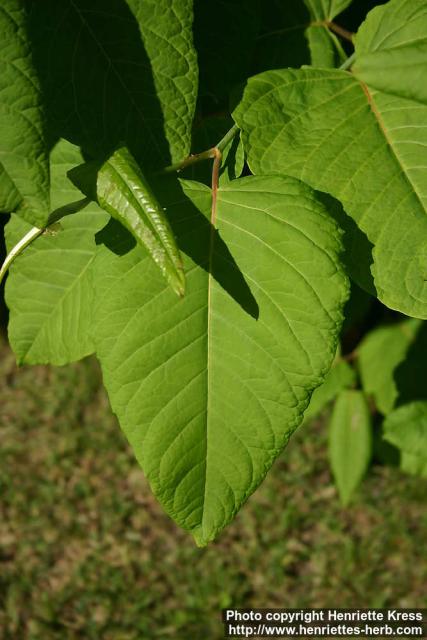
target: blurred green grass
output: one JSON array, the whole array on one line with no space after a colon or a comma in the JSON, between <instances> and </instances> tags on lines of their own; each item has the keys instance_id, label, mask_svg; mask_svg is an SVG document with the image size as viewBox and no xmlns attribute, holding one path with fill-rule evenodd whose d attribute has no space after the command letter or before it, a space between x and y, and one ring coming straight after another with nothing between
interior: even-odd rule
<instances>
[{"instance_id":1,"label":"blurred green grass","mask_svg":"<svg viewBox=\"0 0 427 640\"><path fill-rule=\"evenodd\" d=\"M427 538L426 481L402 475L396 468L374 467L350 508L341 509L326 462L325 420L315 421L299 430L262 485L216 543L200 551L187 534L177 529L156 503L109 408L97 364L92 358L65 368L38 367L17 369L6 342L0 339L0 640L102 639L109 640L223 638L220 609L227 606L286 607L417 607L426 606L427 568L425 542Z\"/></svg>"}]
</instances>

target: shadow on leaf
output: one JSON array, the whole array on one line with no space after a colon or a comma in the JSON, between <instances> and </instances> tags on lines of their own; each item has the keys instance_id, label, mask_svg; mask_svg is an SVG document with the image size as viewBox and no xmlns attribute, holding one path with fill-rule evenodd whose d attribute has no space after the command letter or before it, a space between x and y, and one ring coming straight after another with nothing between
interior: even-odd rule
<instances>
[{"instance_id":1,"label":"shadow on leaf","mask_svg":"<svg viewBox=\"0 0 427 640\"><path fill-rule=\"evenodd\" d=\"M89 3L85 0L47 0L30 6L28 24L34 60L40 80L49 129L47 133L52 147L61 136L81 147L85 157L98 157L109 154L120 142L126 144L144 168L159 168L170 163L170 154L164 131L164 120L154 84L150 61L145 50L138 24L125 0L93 0Z\"/></svg>"},{"instance_id":2,"label":"shadow on leaf","mask_svg":"<svg viewBox=\"0 0 427 640\"><path fill-rule=\"evenodd\" d=\"M372 253L374 245L370 242L365 233L360 229L352 218L347 215L341 203L336 199L327 193L316 191L316 195L326 208L329 214L333 217L344 232L343 241L345 251L342 257L344 264L349 275L359 286L372 296L377 297L377 294L370 267L373 263L373 258Z\"/></svg>"},{"instance_id":3,"label":"shadow on leaf","mask_svg":"<svg viewBox=\"0 0 427 640\"><path fill-rule=\"evenodd\" d=\"M423 322L414 341L411 345L404 361L395 369L394 376L399 395L396 404L398 406L417 400L427 400L427 322Z\"/></svg>"},{"instance_id":4,"label":"shadow on leaf","mask_svg":"<svg viewBox=\"0 0 427 640\"><path fill-rule=\"evenodd\" d=\"M211 275L222 288L241 306L243 310L256 320L259 316L259 307L244 276L218 231L189 197L185 194L179 181L173 177L151 180L151 185L160 203L165 209L180 250L202 269ZM112 219L96 236L97 244L103 244L117 255L124 255L136 246L135 238L118 222ZM210 192L207 188L198 190L195 199L201 198L204 210L210 201Z\"/></svg>"}]
</instances>

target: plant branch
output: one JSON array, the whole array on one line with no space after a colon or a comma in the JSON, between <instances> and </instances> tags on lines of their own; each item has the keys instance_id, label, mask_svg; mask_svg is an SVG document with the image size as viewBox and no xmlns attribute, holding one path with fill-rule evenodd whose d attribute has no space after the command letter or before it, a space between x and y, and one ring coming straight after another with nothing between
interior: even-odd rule
<instances>
[{"instance_id":1,"label":"plant branch","mask_svg":"<svg viewBox=\"0 0 427 640\"><path fill-rule=\"evenodd\" d=\"M0 283L1 283L13 261L37 238L44 233L48 231L54 225L65 216L75 213L83 209L90 202L89 198L84 198L78 201L73 202L58 208L50 214L46 226L42 228L32 227L18 242L7 255L0 269Z\"/></svg>"},{"instance_id":2,"label":"plant branch","mask_svg":"<svg viewBox=\"0 0 427 640\"><path fill-rule=\"evenodd\" d=\"M168 166L163 169L160 173L168 173L179 172L188 167L201 161L207 160L215 157L214 151L215 147L207 150L200 153L190 155L178 162Z\"/></svg>"},{"instance_id":3,"label":"plant branch","mask_svg":"<svg viewBox=\"0 0 427 640\"><path fill-rule=\"evenodd\" d=\"M168 166L161 173L167 173L178 172L194 164L204 160L213 159L212 174L212 200L211 219L212 225L215 225L216 215L217 194L219 181L219 175L222 159L222 153L230 142L239 131L239 127L235 123L233 126L215 146L200 153L188 156L179 162Z\"/></svg>"},{"instance_id":4,"label":"plant branch","mask_svg":"<svg viewBox=\"0 0 427 640\"><path fill-rule=\"evenodd\" d=\"M238 132L239 131L239 127L235 124L233 126L218 143L215 148L222 152L223 152L229 143L235 136Z\"/></svg>"},{"instance_id":5,"label":"plant branch","mask_svg":"<svg viewBox=\"0 0 427 640\"><path fill-rule=\"evenodd\" d=\"M212 225L215 225L216 217L216 213L217 195L219 180L219 173L221 165L222 157L222 153L219 147L215 147L215 155L212 170L212 198L211 221Z\"/></svg>"},{"instance_id":6,"label":"plant branch","mask_svg":"<svg viewBox=\"0 0 427 640\"><path fill-rule=\"evenodd\" d=\"M237 133L239 129L236 124L234 125L216 145L200 153L190 155L178 162L164 168L160 173L168 173L179 172L192 165L205 160L214 159L217 157L217 151L218 149L221 153Z\"/></svg>"},{"instance_id":7,"label":"plant branch","mask_svg":"<svg viewBox=\"0 0 427 640\"><path fill-rule=\"evenodd\" d=\"M353 43L353 38L354 34L346 29L337 24L332 21L327 21L326 24L327 27L336 34L350 42Z\"/></svg>"},{"instance_id":8,"label":"plant branch","mask_svg":"<svg viewBox=\"0 0 427 640\"><path fill-rule=\"evenodd\" d=\"M18 255L19 255L23 252L25 248L44 232L43 228L41 229L37 227L32 227L24 237L20 239L18 243L13 247L6 257L1 267L0 272L0 283L1 283L10 266Z\"/></svg>"}]
</instances>

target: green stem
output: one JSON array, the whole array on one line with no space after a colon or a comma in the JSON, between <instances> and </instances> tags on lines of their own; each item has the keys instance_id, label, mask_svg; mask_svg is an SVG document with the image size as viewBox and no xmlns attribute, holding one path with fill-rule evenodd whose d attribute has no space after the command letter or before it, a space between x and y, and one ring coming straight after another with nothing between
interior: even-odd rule
<instances>
[{"instance_id":1,"label":"green stem","mask_svg":"<svg viewBox=\"0 0 427 640\"><path fill-rule=\"evenodd\" d=\"M346 70L350 68L354 62L356 58L356 53L354 52L339 68L339 69L344 70Z\"/></svg>"},{"instance_id":2,"label":"green stem","mask_svg":"<svg viewBox=\"0 0 427 640\"><path fill-rule=\"evenodd\" d=\"M344 28L332 21L327 21L326 26L332 31L344 39L345 39L350 42L353 43L353 33Z\"/></svg>"},{"instance_id":3,"label":"green stem","mask_svg":"<svg viewBox=\"0 0 427 640\"><path fill-rule=\"evenodd\" d=\"M222 152L226 148L229 143L239 131L239 127L235 124L233 126L218 143L216 146L217 149Z\"/></svg>"},{"instance_id":4,"label":"green stem","mask_svg":"<svg viewBox=\"0 0 427 640\"><path fill-rule=\"evenodd\" d=\"M88 198L84 198L78 201L70 203L57 209L50 214L46 227L43 228L33 227L25 234L11 250L6 257L0 269L0 283L1 283L10 266L17 257L37 238L66 215L70 215L79 211L89 204L90 200Z\"/></svg>"},{"instance_id":5,"label":"green stem","mask_svg":"<svg viewBox=\"0 0 427 640\"><path fill-rule=\"evenodd\" d=\"M198 162L214 158L215 156L213 149L208 149L206 151L188 156L182 160L166 167L160 173L169 173L178 172Z\"/></svg>"},{"instance_id":6,"label":"green stem","mask_svg":"<svg viewBox=\"0 0 427 640\"><path fill-rule=\"evenodd\" d=\"M169 173L178 172L201 161L212 159L216 158L218 149L221 153L224 149L237 133L239 129L236 124L233 126L218 143L218 144L211 148L200 153L191 155L178 162L164 168L161 173Z\"/></svg>"},{"instance_id":7,"label":"green stem","mask_svg":"<svg viewBox=\"0 0 427 640\"><path fill-rule=\"evenodd\" d=\"M4 277L10 266L17 256L18 256L23 252L25 248L44 232L44 230L37 227L30 228L30 230L11 250L6 257L0 270L0 284Z\"/></svg>"}]
</instances>

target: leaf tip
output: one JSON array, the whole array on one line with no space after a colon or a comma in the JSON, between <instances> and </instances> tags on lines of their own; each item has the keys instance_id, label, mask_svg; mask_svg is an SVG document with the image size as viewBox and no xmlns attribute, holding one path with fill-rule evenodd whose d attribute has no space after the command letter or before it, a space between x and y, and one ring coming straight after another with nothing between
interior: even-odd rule
<instances>
[{"instance_id":1,"label":"leaf tip","mask_svg":"<svg viewBox=\"0 0 427 640\"><path fill-rule=\"evenodd\" d=\"M184 297L186 289L186 281L184 272L181 267L174 275L170 280L170 283L174 291L178 296L178 297L182 299Z\"/></svg>"}]
</instances>

